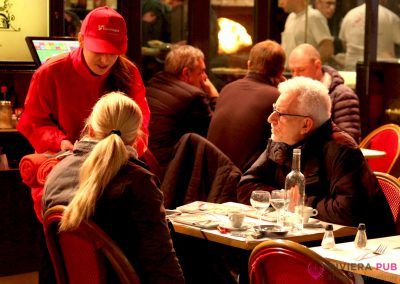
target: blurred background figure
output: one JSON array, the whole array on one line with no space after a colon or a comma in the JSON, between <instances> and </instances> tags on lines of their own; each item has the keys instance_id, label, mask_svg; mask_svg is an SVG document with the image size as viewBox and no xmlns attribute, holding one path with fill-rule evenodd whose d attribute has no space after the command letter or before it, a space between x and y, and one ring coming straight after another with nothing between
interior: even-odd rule
<instances>
[{"instance_id":1,"label":"blurred background figure","mask_svg":"<svg viewBox=\"0 0 400 284\"><path fill-rule=\"evenodd\" d=\"M65 10L64 13L65 35L68 36L73 37L77 37L81 27L81 21L78 15L74 12L70 10Z\"/></svg>"},{"instance_id":2,"label":"blurred background figure","mask_svg":"<svg viewBox=\"0 0 400 284\"><path fill-rule=\"evenodd\" d=\"M226 85L222 90L215 109L210 125L207 138L230 158L243 172L250 167L264 150L270 136L270 125L264 120L273 112L273 104L280 95L276 87L284 79L282 75L286 57L283 48L277 43L271 40L267 40L256 44L251 50L248 62L248 72L245 78L237 80Z\"/></svg>"},{"instance_id":3,"label":"blurred background figure","mask_svg":"<svg viewBox=\"0 0 400 284\"><path fill-rule=\"evenodd\" d=\"M358 96L354 93L352 89L344 84L344 80L340 75L336 69L326 65L323 66L318 51L312 46L308 44L301 44L293 50L289 57L289 67L294 77L299 76L309 77L309 78L320 81L328 88L332 103L331 116L332 121L342 130L354 138L355 142L359 143L361 135L361 127L359 103Z\"/></svg>"},{"instance_id":4,"label":"blurred background figure","mask_svg":"<svg viewBox=\"0 0 400 284\"><path fill-rule=\"evenodd\" d=\"M173 155L173 148L183 134L191 132L206 136L211 117L219 94L208 78L205 72L206 68L203 52L199 49L189 45L178 45L173 48L167 56L165 62L164 71L158 73L148 82L147 89L147 99L151 113L149 128L150 133L149 148L157 159L161 167L162 171L165 171Z\"/></svg>"},{"instance_id":5,"label":"blurred background figure","mask_svg":"<svg viewBox=\"0 0 400 284\"><path fill-rule=\"evenodd\" d=\"M321 12L325 17L328 20L332 18L335 12L336 8L336 0L316 0L315 3L315 8Z\"/></svg>"},{"instance_id":6,"label":"blurred background figure","mask_svg":"<svg viewBox=\"0 0 400 284\"><path fill-rule=\"evenodd\" d=\"M343 19L339 33L339 37L346 49L345 62L345 70L355 70L358 61L363 61L364 56L365 16L366 6L365 3L349 11ZM378 35L377 56L378 60L392 60L396 58L395 49L395 45L400 45L400 18L391 11L383 6L387 2L384 0L379 0L378 17Z\"/></svg>"},{"instance_id":7,"label":"blurred background figure","mask_svg":"<svg viewBox=\"0 0 400 284\"><path fill-rule=\"evenodd\" d=\"M308 43L316 47L321 55L322 62L324 62L332 60L334 50L332 37L327 23L327 19L318 11L307 5L307 1L301 0L278 0L278 6L283 9L286 13L290 13L286 20L284 31L282 33L282 46L284 49L286 54L289 55L296 46L303 43ZM306 28L306 14L307 16L307 31Z\"/></svg>"}]
</instances>

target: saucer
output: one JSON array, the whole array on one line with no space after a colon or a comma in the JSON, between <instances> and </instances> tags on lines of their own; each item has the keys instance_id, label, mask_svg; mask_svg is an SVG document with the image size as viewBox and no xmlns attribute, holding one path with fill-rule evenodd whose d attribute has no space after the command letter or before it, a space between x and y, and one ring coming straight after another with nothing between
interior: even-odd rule
<instances>
[{"instance_id":1,"label":"saucer","mask_svg":"<svg viewBox=\"0 0 400 284\"><path fill-rule=\"evenodd\" d=\"M220 222L219 227L232 231L244 231L250 228L251 226L247 224L245 224L243 223L241 227L237 228L237 227L230 226L232 225L229 223L227 223L223 222L225 223L221 223Z\"/></svg>"}]
</instances>

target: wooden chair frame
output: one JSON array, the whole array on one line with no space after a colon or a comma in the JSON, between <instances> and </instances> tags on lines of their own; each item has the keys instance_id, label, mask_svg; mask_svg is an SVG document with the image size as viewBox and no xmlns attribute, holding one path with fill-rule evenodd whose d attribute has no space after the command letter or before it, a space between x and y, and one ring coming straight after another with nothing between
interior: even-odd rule
<instances>
[{"instance_id":1,"label":"wooden chair frame","mask_svg":"<svg viewBox=\"0 0 400 284\"><path fill-rule=\"evenodd\" d=\"M386 173L390 173L394 174L396 173L392 173L392 170L397 162L398 162L400 154L400 126L399 126L395 124L386 124L382 126L381 126L374 130L370 133L360 142L359 147L362 148L369 148L365 146L369 143L370 143L371 139L381 132L385 130L392 130L396 132L397 134L399 147L397 148L397 152L395 157L391 163Z\"/></svg>"},{"instance_id":2,"label":"wooden chair frame","mask_svg":"<svg viewBox=\"0 0 400 284\"><path fill-rule=\"evenodd\" d=\"M138 275L124 254L111 238L98 226L93 221L84 221L78 228L73 231L63 232L58 232L58 227L64 211L66 207L61 205L57 205L48 209L44 216L44 229L47 245L56 275L57 284L64 284L68 283L73 284L68 279L68 274L63 257L63 255L59 238L63 234L73 234L86 241L91 242L99 254L104 256L108 260L122 284L139 284L140 282Z\"/></svg>"},{"instance_id":3,"label":"wooden chair frame","mask_svg":"<svg viewBox=\"0 0 400 284\"><path fill-rule=\"evenodd\" d=\"M250 256L249 261L249 271L250 283L256 283L251 272L252 272L252 265L256 259L268 249L275 249L283 251L291 251L305 256L315 263L323 267L325 271L332 275L339 281L344 284L352 284L353 282L346 274L331 263L329 261L303 245L287 240L269 240L261 243L254 248ZM274 269L273 267L270 269Z\"/></svg>"}]
</instances>

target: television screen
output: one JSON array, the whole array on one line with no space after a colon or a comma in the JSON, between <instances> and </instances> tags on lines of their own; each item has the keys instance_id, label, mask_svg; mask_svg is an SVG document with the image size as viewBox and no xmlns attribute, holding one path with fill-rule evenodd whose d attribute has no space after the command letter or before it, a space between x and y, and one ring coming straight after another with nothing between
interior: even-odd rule
<instances>
[{"instance_id":1,"label":"television screen","mask_svg":"<svg viewBox=\"0 0 400 284\"><path fill-rule=\"evenodd\" d=\"M64 37L26 37L26 41L28 45L33 58L37 66L39 66L45 62L49 58L56 55L64 53L69 52L79 47L79 43L76 38Z\"/></svg>"}]
</instances>

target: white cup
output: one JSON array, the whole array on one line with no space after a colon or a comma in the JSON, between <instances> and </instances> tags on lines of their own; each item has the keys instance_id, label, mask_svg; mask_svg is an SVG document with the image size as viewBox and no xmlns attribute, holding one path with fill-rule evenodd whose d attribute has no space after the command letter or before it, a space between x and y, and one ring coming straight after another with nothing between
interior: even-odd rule
<instances>
[{"instance_id":1,"label":"white cup","mask_svg":"<svg viewBox=\"0 0 400 284\"><path fill-rule=\"evenodd\" d=\"M303 209L303 222L304 224L308 223L310 217L312 217L318 215L318 210L311 207L304 206Z\"/></svg>"},{"instance_id":2,"label":"white cup","mask_svg":"<svg viewBox=\"0 0 400 284\"><path fill-rule=\"evenodd\" d=\"M230 222L230 225L234 228L241 228L244 220L245 214L240 212L231 212L228 217Z\"/></svg>"}]
</instances>

